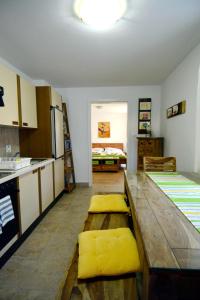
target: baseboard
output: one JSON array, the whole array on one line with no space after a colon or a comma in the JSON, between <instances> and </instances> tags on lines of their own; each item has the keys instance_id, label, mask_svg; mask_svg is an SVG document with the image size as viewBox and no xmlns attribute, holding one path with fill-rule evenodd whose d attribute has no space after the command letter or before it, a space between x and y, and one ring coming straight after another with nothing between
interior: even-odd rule
<instances>
[{"instance_id":1,"label":"baseboard","mask_svg":"<svg viewBox=\"0 0 200 300\"><path fill-rule=\"evenodd\" d=\"M80 187L89 187L89 183L87 182L80 182L75 184L77 185L75 186Z\"/></svg>"}]
</instances>

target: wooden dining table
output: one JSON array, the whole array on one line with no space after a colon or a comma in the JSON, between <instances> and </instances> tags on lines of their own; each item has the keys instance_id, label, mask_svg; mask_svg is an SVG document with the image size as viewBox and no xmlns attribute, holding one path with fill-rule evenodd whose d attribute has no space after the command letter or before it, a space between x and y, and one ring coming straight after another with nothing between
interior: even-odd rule
<instances>
[{"instance_id":1,"label":"wooden dining table","mask_svg":"<svg viewBox=\"0 0 200 300\"><path fill-rule=\"evenodd\" d=\"M125 192L130 205L135 235L138 247L142 270L142 281L141 296L142 300L200 300L200 234L197 230L181 211L175 205L144 172L135 173L128 171L124 171L125 183ZM200 184L200 175L193 173L187 173L181 172L182 175Z\"/></svg>"}]
</instances>

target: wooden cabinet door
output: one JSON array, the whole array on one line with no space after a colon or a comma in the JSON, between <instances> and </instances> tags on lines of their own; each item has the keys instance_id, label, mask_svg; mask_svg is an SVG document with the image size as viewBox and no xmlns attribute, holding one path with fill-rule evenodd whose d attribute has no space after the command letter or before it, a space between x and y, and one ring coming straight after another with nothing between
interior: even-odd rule
<instances>
[{"instance_id":1,"label":"wooden cabinet door","mask_svg":"<svg viewBox=\"0 0 200 300\"><path fill-rule=\"evenodd\" d=\"M19 178L19 187L20 193L19 197L20 207L20 213L21 229L21 233L24 233L29 226L36 220L40 213L39 210L39 193L38 174L38 170L29 173L21 176Z\"/></svg>"},{"instance_id":2,"label":"wooden cabinet door","mask_svg":"<svg viewBox=\"0 0 200 300\"><path fill-rule=\"evenodd\" d=\"M64 189L64 158L60 158L54 161L54 178L55 194L55 199Z\"/></svg>"},{"instance_id":3,"label":"wooden cabinet door","mask_svg":"<svg viewBox=\"0 0 200 300\"><path fill-rule=\"evenodd\" d=\"M3 95L4 106L0 108L0 125L6 125L19 126L18 104L17 87L17 75L6 67L2 65L0 65L0 84L4 89L4 97Z\"/></svg>"},{"instance_id":4,"label":"wooden cabinet door","mask_svg":"<svg viewBox=\"0 0 200 300\"><path fill-rule=\"evenodd\" d=\"M49 164L44 166L40 168L40 178L41 196L41 206L42 212L51 204L54 198L53 191L53 167L52 163Z\"/></svg>"},{"instance_id":5,"label":"wooden cabinet door","mask_svg":"<svg viewBox=\"0 0 200 300\"><path fill-rule=\"evenodd\" d=\"M61 110L62 112L62 98L51 86L51 104L52 106L57 108Z\"/></svg>"},{"instance_id":6,"label":"wooden cabinet door","mask_svg":"<svg viewBox=\"0 0 200 300\"><path fill-rule=\"evenodd\" d=\"M22 127L37 128L37 116L36 97L36 88L31 83L24 79L20 77L21 78L18 77L20 88L19 94L21 107L21 124L20 124Z\"/></svg>"}]
</instances>

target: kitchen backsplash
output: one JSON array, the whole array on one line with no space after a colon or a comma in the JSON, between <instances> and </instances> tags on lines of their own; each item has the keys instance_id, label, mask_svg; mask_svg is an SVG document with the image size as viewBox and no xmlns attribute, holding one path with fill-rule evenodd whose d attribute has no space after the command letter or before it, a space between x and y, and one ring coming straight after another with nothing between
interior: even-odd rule
<instances>
[{"instance_id":1,"label":"kitchen backsplash","mask_svg":"<svg viewBox=\"0 0 200 300\"><path fill-rule=\"evenodd\" d=\"M19 151L19 129L17 128L4 127L0 127L0 157L11 156L15 155L17 151L18 153ZM6 153L6 145L11 145L11 151L10 153Z\"/></svg>"}]
</instances>

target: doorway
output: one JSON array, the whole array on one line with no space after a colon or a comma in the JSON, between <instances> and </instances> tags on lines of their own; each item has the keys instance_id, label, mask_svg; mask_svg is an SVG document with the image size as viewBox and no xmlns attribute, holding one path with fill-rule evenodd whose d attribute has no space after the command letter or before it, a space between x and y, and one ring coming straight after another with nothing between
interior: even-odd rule
<instances>
[{"instance_id":1,"label":"doorway","mask_svg":"<svg viewBox=\"0 0 200 300\"><path fill-rule=\"evenodd\" d=\"M108 101L106 102L97 102L91 104L91 139L92 173L92 183L94 188L98 191L98 187L103 186L101 185L107 186L108 192L110 191L123 192L124 187L123 176L123 170L126 169L127 163L127 117L128 103L119 101L115 102Z\"/></svg>"}]
</instances>

